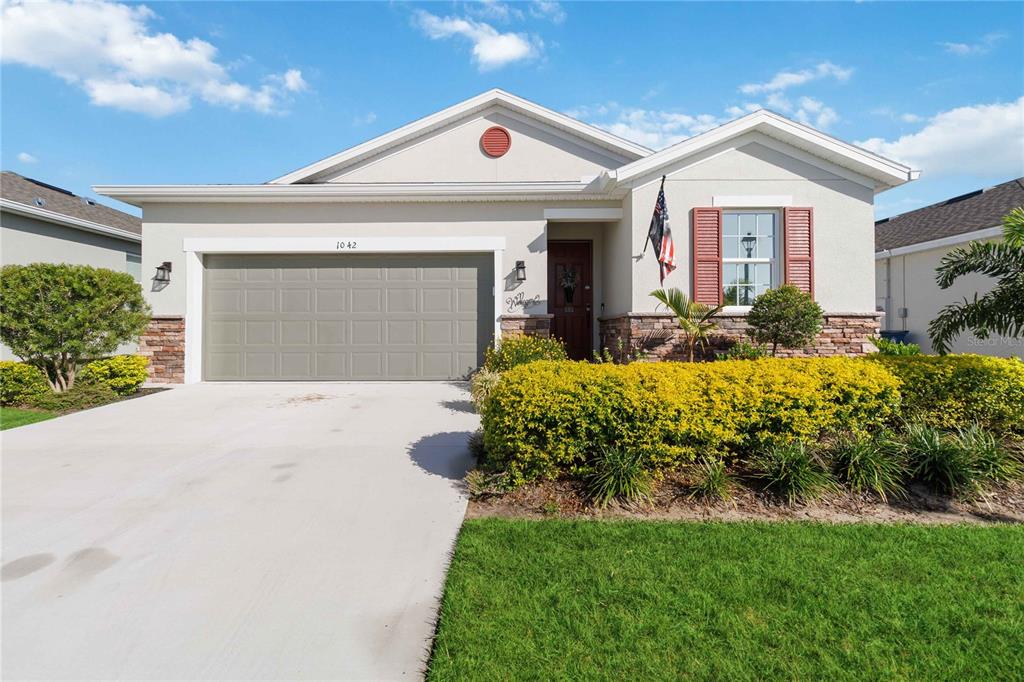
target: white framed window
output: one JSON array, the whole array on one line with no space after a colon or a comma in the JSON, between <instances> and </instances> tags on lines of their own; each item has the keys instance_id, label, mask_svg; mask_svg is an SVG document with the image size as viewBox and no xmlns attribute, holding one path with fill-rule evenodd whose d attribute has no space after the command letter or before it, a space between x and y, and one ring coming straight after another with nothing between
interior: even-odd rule
<instances>
[{"instance_id":1,"label":"white framed window","mask_svg":"<svg viewBox=\"0 0 1024 682\"><path fill-rule=\"evenodd\" d=\"M780 225L779 211L770 210L724 210L722 216L722 269L723 305L747 307L752 305L755 298L777 284L779 275Z\"/></svg>"},{"instance_id":2,"label":"white framed window","mask_svg":"<svg viewBox=\"0 0 1024 682\"><path fill-rule=\"evenodd\" d=\"M141 284L142 280L141 269L141 256L128 253L130 254L126 254L126 272L134 278L136 282Z\"/></svg>"}]
</instances>

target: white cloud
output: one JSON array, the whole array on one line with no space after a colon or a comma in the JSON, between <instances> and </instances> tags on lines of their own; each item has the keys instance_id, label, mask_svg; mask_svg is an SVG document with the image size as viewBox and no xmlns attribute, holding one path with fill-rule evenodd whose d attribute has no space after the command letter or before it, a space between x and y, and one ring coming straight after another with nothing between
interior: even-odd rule
<instances>
[{"instance_id":1,"label":"white cloud","mask_svg":"<svg viewBox=\"0 0 1024 682\"><path fill-rule=\"evenodd\" d=\"M971 174L1017 176L1024 175L1024 156L1020 153L1024 146L1024 96L1014 102L960 107L932 116L923 128L916 133L905 135L891 141L876 137L856 143L869 150L919 169L928 177L960 173Z\"/></svg>"},{"instance_id":2,"label":"white cloud","mask_svg":"<svg viewBox=\"0 0 1024 682\"><path fill-rule=\"evenodd\" d=\"M453 17L439 17L423 10L416 10L414 14L414 24L431 39L437 40L460 36L471 41L473 58L480 71L494 70L512 63L536 58L543 51L543 43L538 37L512 32L501 33L489 24L468 19Z\"/></svg>"},{"instance_id":3,"label":"white cloud","mask_svg":"<svg viewBox=\"0 0 1024 682\"><path fill-rule=\"evenodd\" d=\"M213 105L250 109L266 113L279 111L288 93L299 92L307 87L298 69L270 76L260 85L245 85L232 79L226 66L217 61L217 47L199 38L183 40L170 33L153 33L148 24L158 16L145 5L128 5L106 0L43 0L36 2L13 1L3 3L0 37L3 61L47 70L85 91L94 104L155 116L164 116L189 109L194 96Z\"/></svg>"},{"instance_id":4,"label":"white cloud","mask_svg":"<svg viewBox=\"0 0 1024 682\"><path fill-rule=\"evenodd\" d=\"M551 0L533 0L530 4L530 13L532 17L548 20L555 24L562 24L568 16L559 2Z\"/></svg>"},{"instance_id":5,"label":"white cloud","mask_svg":"<svg viewBox=\"0 0 1024 682\"><path fill-rule=\"evenodd\" d=\"M614 101L609 103L581 107L568 111L567 115L587 121L614 134L653 149L661 149L713 128L725 122L729 118L706 114L692 115L670 111L623 107Z\"/></svg>"},{"instance_id":6,"label":"white cloud","mask_svg":"<svg viewBox=\"0 0 1024 682\"><path fill-rule=\"evenodd\" d=\"M740 92L750 95L763 93L778 92L816 80L831 78L841 82L848 80L853 72L853 68L844 68L830 62L822 62L811 68L795 71L781 71L775 74L769 81L761 83L749 83L740 86Z\"/></svg>"},{"instance_id":7,"label":"white cloud","mask_svg":"<svg viewBox=\"0 0 1024 682\"><path fill-rule=\"evenodd\" d=\"M800 97L795 103L781 93L773 92L766 97L763 104L756 102L745 102L742 108L733 106L726 110L729 114L736 116L763 108L767 108L786 115L807 125L824 130L830 127L840 119L836 111L819 100L806 96Z\"/></svg>"},{"instance_id":8,"label":"white cloud","mask_svg":"<svg viewBox=\"0 0 1024 682\"><path fill-rule=\"evenodd\" d=\"M23 151L17 154L17 160L22 163L27 164L34 164L38 162L37 158L31 154Z\"/></svg>"},{"instance_id":9,"label":"white cloud","mask_svg":"<svg viewBox=\"0 0 1024 682\"><path fill-rule=\"evenodd\" d=\"M1000 42L1007 37L1007 34L1000 32L992 32L983 36L978 42L972 43L944 42L938 43L944 48L946 52L959 56L972 56L985 54L989 52Z\"/></svg>"},{"instance_id":10,"label":"white cloud","mask_svg":"<svg viewBox=\"0 0 1024 682\"><path fill-rule=\"evenodd\" d=\"M465 4L467 12L477 17L482 17L503 22L507 22L514 19L521 20L524 16L522 11L506 3L499 0L476 0Z\"/></svg>"},{"instance_id":11,"label":"white cloud","mask_svg":"<svg viewBox=\"0 0 1024 682\"><path fill-rule=\"evenodd\" d=\"M924 118L916 114L910 113L904 113L899 116L899 118L902 122L911 123L916 123L920 122L924 120Z\"/></svg>"},{"instance_id":12,"label":"white cloud","mask_svg":"<svg viewBox=\"0 0 1024 682\"><path fill-rule=\"evenodd\" d=\"M358 115L353 118L353 125L359 126L373 124L377 119L376 113L371 111L363 115Z\"/></svg>"}]
</instances>

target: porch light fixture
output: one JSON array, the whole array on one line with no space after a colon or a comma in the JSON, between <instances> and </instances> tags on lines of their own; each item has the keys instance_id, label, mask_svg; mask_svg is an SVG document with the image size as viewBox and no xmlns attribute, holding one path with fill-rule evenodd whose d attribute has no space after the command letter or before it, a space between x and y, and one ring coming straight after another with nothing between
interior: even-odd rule
<instances>
[{"instance_id":1,"label":"porch light fixture","mask_svg":"<svg viewBox=\"0 0 1024 682\"><path fill-rule=\"evenodd\" d=\"M170 274L172 270L172 262L166 261L156 268L156 274L154 278L154 282L166 283L170 283Z\"/></svg>"},{"instance_id":2,"label":"porch light fixture","mask_svg":"<svg viewBox=\"0 0 1024 682\"><path fill-rule=\"evenodd\" d=\"M524 282L526 279L526 272L525 263L522 259L515 262L515 273L516 281L520 282Z\"/></svg>"}]
</instances>

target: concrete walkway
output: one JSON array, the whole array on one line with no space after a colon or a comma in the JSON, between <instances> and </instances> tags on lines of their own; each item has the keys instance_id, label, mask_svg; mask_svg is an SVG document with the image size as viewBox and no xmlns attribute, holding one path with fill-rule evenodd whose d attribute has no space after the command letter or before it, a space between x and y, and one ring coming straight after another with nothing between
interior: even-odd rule
<instances>
[{"instance_id":1,"label":"concrete walkway","mask_svg":"<svg viewBox=\"0 0 1024 682\"><path fill-rule=\"evenodd\" d=\"M289 384L275 383L190 386L3 432L2 674L4 679L418 679L426 659L449 554L466 508L458 480L470 464L465 440L478 424L463 387L438 383Z\"/></svg>"}]
</instances>

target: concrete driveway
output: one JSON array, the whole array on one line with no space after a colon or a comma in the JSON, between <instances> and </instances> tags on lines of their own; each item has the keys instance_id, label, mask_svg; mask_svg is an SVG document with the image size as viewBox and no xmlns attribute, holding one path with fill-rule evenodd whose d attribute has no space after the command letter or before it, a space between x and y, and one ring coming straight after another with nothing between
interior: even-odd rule
<instances>
[{"instance_id":1,"label":"concrete driveway","mask_svg":"<svg viewBox=\"0 0 1024 682\"><path fill-rule=\"evenodd\" d=\"M458 482L470 463L465 441L478 424L463 387L440 383L198 384L3 432L2 678L90 679L417 679L426 661L446 565L467 504Z\"/></svg>"}]
</instances>

